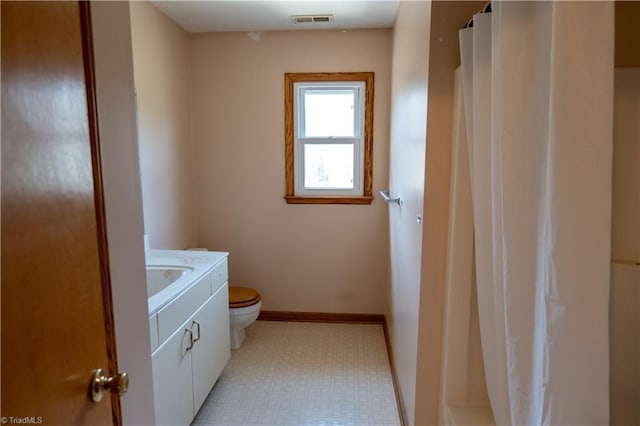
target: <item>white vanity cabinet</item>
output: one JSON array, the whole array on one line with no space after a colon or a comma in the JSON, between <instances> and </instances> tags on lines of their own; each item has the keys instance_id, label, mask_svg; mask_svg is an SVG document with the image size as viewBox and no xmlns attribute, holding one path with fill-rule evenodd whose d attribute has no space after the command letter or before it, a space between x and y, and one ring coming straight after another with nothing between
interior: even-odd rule
<instances>
[{"instance_id":1,"label":"white vanity cabinet","mask_svg":"<svg viewBox=\"0 0 640 426\"><path fill-rule=\"evenodd\" d=\"M191 353L192 359L194 407L193 414L195 415L208 395L230 358L230 336L228 304L228 287L226 283L194 314L193 320L200 324L200 335L193 338L199 338L194 344L194 348Z\"/></svg>"},{"instance_id":2,"label":"white vanity cabinet","mask_svg":"<svg viewBox=\"0 0 640 426\"><path fill-rule=\"evenodd\" d=\"M186 301L180 301L181 295L157 312L159 335L159 346L152 354L152 361L156 423L160 425L189 425L212 388L230 357L227 269L226 259L182 294ZM173 333L163 338L162 329L175 322L178 317L182 321ZM193 294L202 295L203 289L209 289L208 297L203 297L194 312L193 303Z\"/></svg>"}]
</instances>

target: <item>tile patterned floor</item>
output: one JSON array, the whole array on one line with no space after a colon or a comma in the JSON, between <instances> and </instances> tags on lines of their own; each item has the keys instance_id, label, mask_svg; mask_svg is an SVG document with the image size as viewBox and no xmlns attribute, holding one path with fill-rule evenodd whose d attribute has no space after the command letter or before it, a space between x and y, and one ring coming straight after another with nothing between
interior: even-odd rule
<instances>
[{"instance_id":1,"label":"tile patterned floor","mask_svg":"<svg viewBox=\"0 0 640 426\"><path fill-rule=\"evenodd\" d=\"M197 426L214 425L234 426L245 425L297 426L310 425L367 425L399 425L399 420L382 327L378 325L305 323L258 321L246 329L247 337L241 349L232 352L231 359L192 424Z\"/></svg>"}]
</instances>

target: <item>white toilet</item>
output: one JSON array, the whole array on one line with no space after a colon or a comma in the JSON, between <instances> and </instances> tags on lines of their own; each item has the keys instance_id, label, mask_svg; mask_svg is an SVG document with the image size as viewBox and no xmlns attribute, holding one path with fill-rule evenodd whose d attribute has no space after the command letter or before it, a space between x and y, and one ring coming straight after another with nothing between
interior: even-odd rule
<instances>
[{"instance_id":1,"label":"white toilet","mask_svg":"<svg viewBox=\"0 0 640 426\"><path fill-rule=\"evenodd\" d=\"M260 295L254 289L243 287L229 287L229 301L230 323L230 341L231 349L239 349L243 342L246 336L244 329L251 324L258 318L262 304Z\"/></svg>"}]
</instances>

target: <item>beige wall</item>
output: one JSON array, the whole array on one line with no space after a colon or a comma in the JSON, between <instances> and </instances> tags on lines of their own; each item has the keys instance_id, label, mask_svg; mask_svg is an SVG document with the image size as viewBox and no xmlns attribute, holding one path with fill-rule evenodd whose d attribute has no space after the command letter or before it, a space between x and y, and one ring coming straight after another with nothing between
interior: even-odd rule
<instances>
[{"instance_id":1,"label":"beige wall","mask_svg":"<svg viewBox=\"0 0 640 426\"><path fill-rule=\"evenodd\" d=\"M400 2L393 33L392 99L390 155L390 192L393 197L400 197L403 201L403 206L389 205L391 245L391 285L387 312L395 368L398 379L399 392L408 424L415 424L417 359L422 238L422 224L418 223L417 216L422 215L425 165L430 12L431 6L429 2Z\"/></svg>"},{"instance_id":2,"label":"beige wall","mask_svg":"<svg viewBox=\"0 0 640 426\"><path fill-rule=\"evenodd\" d=\"M263 310L323 312L384 313L388 281L388 233L386 206L377 198L372 205L286 205L284 198L284 72L375 71L373 182L374 193L387 186L391 36L390 30L359 30L355 31L318 31L246 33L216 33L192 35L192 125L195 150L194 162L198 225L198 246L230 252L230 285L254 287L263 295Z\"/></svg>"},{"instance_id":3,"label":"beige wall","mask_svg":"<svg viewBox=\"0 0 640 426\"><path fill-rule=\"evenodd\" d=\"M613 170L612 237L612 255L610 301L610 420L613 425L640 424L640 267L632 264L640 261L640 70L640 28L637 23L640 18L640 2L615 1L615 67L636 67L616 69L615 79Z\"/></svg>"},{"instance_id":4,"label":"beige wall","mask_svg":"<svg viewBox=\"0 0 640 426\"><path fill-rule=\"evenodd\" d=\"M635 261L640 262L640 68L616 68L615 75L614 131L612 207L612 259L622 261Z\"/></svg>"},{"instance_id":5,"label":"beige wall","mask_svg":"<svg viewBox=\"0 0 640 426\"><path fill-rule=\"evenodd\" d=\"M101 149L104 199L106 214L112 296L118 363L119 370L129 373L131 386L127 394L121 399L123 423L129 425L154 425L154 408L147 308L147 296L144 267L145 262L142 237L143 229L142 204L136 135L133 70L129 12L129 2L95 2L91 8L95 63L99 134Z\"/></svg>"},{"instance_id":6,"label":"beige wall","mask_svg":"<svg viewBox=\"0 0 640 426\"><path fill-rule=\"evenodd\" d=\"M640 424L640 241L640 68L617 68L615 74L613 168L612 239L612 253L610 301L610 414L611 424L617 425L630 424Z\"/></svg>"},{"instance_id":7,"label":"beige wall","mask_svg":"<svg viewBox=\"0 0 640 426\"><path fill-rule=\"evenodd\" d=\"M190 62L189 35L150 3L142 2L130 2L135 82L137 93L139 142L145 231L149 236L151 248L181 249L195 245L197 240L192 181L193 181L192 146L190 131Z\"/></svg>"}]
</instances>

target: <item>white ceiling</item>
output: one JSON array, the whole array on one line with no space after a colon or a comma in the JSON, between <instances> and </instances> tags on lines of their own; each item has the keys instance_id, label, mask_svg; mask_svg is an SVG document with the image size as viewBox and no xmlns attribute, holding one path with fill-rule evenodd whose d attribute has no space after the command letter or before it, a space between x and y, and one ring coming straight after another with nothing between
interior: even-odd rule
<instances>
[{"instance_id":1,"label":"white ceiling","mask_svg":"<svg viewBox=\"0 0 640 426\"><path fill-rule=\"evenodd\" d=\"M260 0L256 1L242 0L202 0L198 1L182 0L164 1L152 0L154 4L184 29L189 32L252 31L319 29L391 28L393 24L399 0ZM291 20L291 15L313 15L316 14L334 14L334 23L294 24Z\"/></svg>"}]
</instances>

